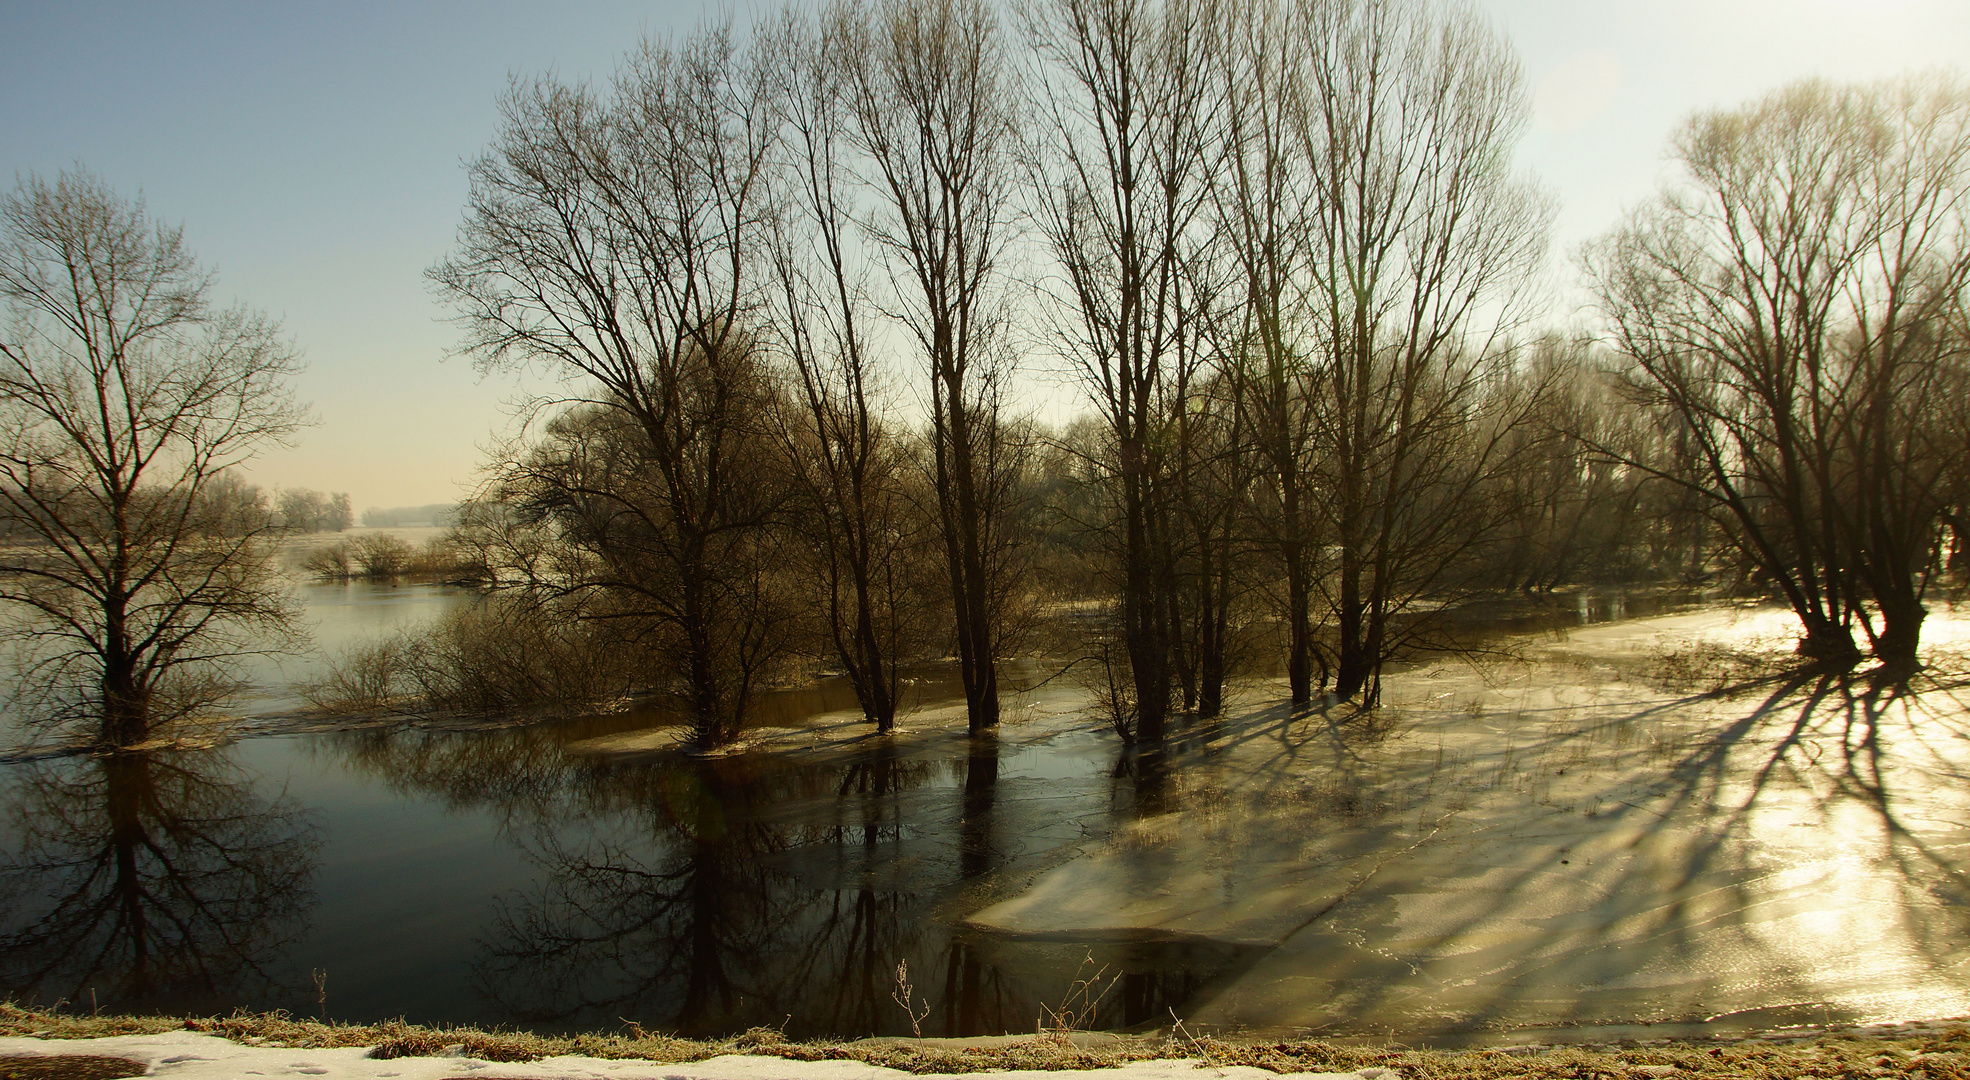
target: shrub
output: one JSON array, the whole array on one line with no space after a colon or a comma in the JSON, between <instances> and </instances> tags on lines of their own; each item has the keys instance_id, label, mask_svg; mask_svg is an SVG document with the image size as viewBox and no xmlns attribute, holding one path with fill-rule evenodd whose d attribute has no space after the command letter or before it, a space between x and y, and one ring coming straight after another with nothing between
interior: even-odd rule
<instances>
[{"instance_id":1,"label":"shrub","mask_svg":"<svg viewBox=\"0 0 1970 1080\"><path fill-rule=\"evenodd\" d=\"M428 628L356 645L331 662L329 672L306 692L316 706L335 711L389 710L474 714L527 710L578 712L600 709L650 684L648 653L606 638L607 626L582 620L558 605L497 594L448 612Z\"/></svg>"},{"instance_id":2,"label":"shrub","mask_svg":"<svg viewBox=\"0 0 1970 1080\"><path fill-rule=\"evenodd\" d=\"M357 537L349 542L350 556L361 576L373 579L399 578L411 569L414 549L403 539L388 533L376 533Z\"/></svg>"}]
</instances>

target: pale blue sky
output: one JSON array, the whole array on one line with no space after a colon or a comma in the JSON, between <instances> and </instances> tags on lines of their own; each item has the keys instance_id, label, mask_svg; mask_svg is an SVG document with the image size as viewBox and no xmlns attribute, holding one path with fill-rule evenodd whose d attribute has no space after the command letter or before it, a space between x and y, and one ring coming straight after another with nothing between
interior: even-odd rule
<instances>
[{"instance_id":1,"label":"pale blue sky","mask_svg":"<svg viewBox=\"0 0 1970 1080\"><path fill-rule=\"evenodd\" d=\"M311 364L300 388L320 417L296 447L257 464L256 481L350 492L357 507L450 500L471 477L483 443L507 425L500 404L510 385L480 382L465 361L443 359L456 334L421 276L450 247L467 188L461 162L488 144L508 74L605 75L641 31L686 30L721 8L695 2L522 4L518 3L55 3L0 0L0 182L27 171L51 174L80 161L126 193L142 192L156 215L184 224L191 247L221 274L221 293L282 316ZM1522 53L1538 109L1520 160L1561 198L1556 258L1607 226L1659 182L1668 132L1693 109L1737 103L1802 76L1867 79L1915 68L1970 64L1970 0L1483 0Z\"/></svg>"}]
</instances>

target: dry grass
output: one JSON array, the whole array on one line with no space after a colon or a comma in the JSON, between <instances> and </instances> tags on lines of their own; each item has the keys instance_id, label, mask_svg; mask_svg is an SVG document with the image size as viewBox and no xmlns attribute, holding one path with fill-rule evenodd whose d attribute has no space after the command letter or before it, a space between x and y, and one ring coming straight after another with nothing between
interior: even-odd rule
<instances>
[{"instance_id":1,"label":"dry grass","mask_svg":"<svg viewBox=\"0 0 1970 1080\"><path fill-rule=\"evenodd\" d=\"M1379 1070L1390 1080L1502 1080L1509 1077L1578 1080L1638 1080L1645 1077L1842 1078L1900 1077L1909 1080L1970 1080L1970 1031L1956 1024L1907 1029L1685 1042L1668 1040L1600 1046L1534 1046L1446 1051L1340 1045L1318 1041L1248 1041L1214 1038L1031 1036L980 1046L930 1040L874 1039L855 1042L788 1042L775 1030L759 1028L725 1041L692 1040L650 1033L631 1023L624 1034L556 1037L468 1028L429 1028L397 1022L369 1025L318 1023L280 1014L242 1014L220 1018L94 1016L34 1010L0 1002L0 1035L74 1039L187 1030L218 1035L243 1044L297 1048L373 1047L370 1057L465 1056L495 1062L520 1062L561 1055L683 1063L736 1052L804 1061L852 1060L918 1074L1019 1070L1086 1070L1151 1059L1198 1058L1213 1066L1247 1065L1279 1073Z\"/></svg>"},{"instance_id":2,"label":"dry grass","mask_svg":"<svg viewBox=\"0 0 1970 1080\"><path fill-rule=\"evenodd\" d=\"M1775 646L1735 648L1712 641L1699 640L1670 648L1661 649L1650 656L1641 674L1645 680L1666 690L1682 692L1720 693L1731 688L1749 685L1800 671L1806 664L1795 653Z\"/></svg>"},{"instance_id":3,"label":"dry grass","mask_svg":"<svg viewBox=\"0 0 1970 1080\"><path fill-rule=\"evenodd\" d=\"M0 1080L113 1080L144 1076L148 1071L147 1064L132 1059L94 1055L62 1054L63 1055L10 1056L0 1055Z\"/></svg>"}]
</instances>

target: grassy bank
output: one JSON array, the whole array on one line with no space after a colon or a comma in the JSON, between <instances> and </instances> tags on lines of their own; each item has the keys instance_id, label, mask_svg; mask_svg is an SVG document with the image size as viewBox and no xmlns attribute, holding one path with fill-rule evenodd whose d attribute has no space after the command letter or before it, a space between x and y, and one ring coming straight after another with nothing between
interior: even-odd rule
<instances>
[{"instance_id":1,"label":"grassy bank","mask_svg":"<svg viewBox=\"0 0 1970 1080\"><path fill-rule=\"evenodd\" d=\"M960 1073L1006 1070L1082 1070L1162 1058L1198 1058L1210 1065L1247 1065L1279 1073L1389 1070L1412 1080L1463 1080L1467 1078L1621 1078L1658 1076L1803 1077L1906 1077L1910 1080L1970 1079L1970 1032L1959 1022L1849 1031L1785 1031L1753 1037L1695 1041L1668 1040L1599 1045L1524 1046L1440 1051L1336 1044L1312 1040L1264 1041L1232 1038L1150 1037L1054 1034L982 1040L872 1039L850 1042L789 1042L772 1029L757 1029L728 1040L692 1040L647 1032L632 1024L622 1033L557 1037L464 1027L433 1028L397 1022L370 1025L314 1022L276 1013L207 1018L90 1015L34 1010L0 1002L0 1035L69 1040L187 1030L220 1036L243 1044L309 1049L370 1046L372 1057L463 1056L498 1062L521 1062L562 1055L684 1063L737 1052L799 1061L852 1060L914 1073Z\"/></svg>"}]
</instances>

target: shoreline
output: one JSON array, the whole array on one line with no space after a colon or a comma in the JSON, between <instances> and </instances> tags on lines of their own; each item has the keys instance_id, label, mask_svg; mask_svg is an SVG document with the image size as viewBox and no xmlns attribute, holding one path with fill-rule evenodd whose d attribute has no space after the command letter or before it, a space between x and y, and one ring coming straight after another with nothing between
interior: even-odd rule
<instances>
[{"instance_id":1,"label":"shoreline","mask_svg":"<svg viewBox=\"0 0 1970 1080\"><path fill-rule=\"evenodd\" d=\"M1970 1075L1970 1017L1871 1025L1793 1027L1689 1037L1549 1042L1556 1029L1495 1033L1496 1045L1427 1050L1387 1040L1374 1045L1304 1038L1193 1035L1185 1030L1142 1036L1078 1031L959 1039L883 1037L844 1041L791 1042L762 1027L725 1040L685 1040L627 1025L627 1032L552 1037L460 1027L434 1028L396 1022L368 1025L298 1020L279 1013L210 1018L65 1014L0 1003L0 1076L28 1062L35 1076L161 1075L197 1079L254 1073L319 1075L333 1078L542 1077L618 1077L624 1080L876 1080L884 1076L1036 1073L1098 1070L1119 1080L1175 1080L1204 1068L1222 1080L1264 1080L1272 1075L1451 1080L1498 1077L1897 1076L1929 1080ZM144 1072L81 1071L86 1062L120 1061Z\"/></svg>"}]
</instances>

